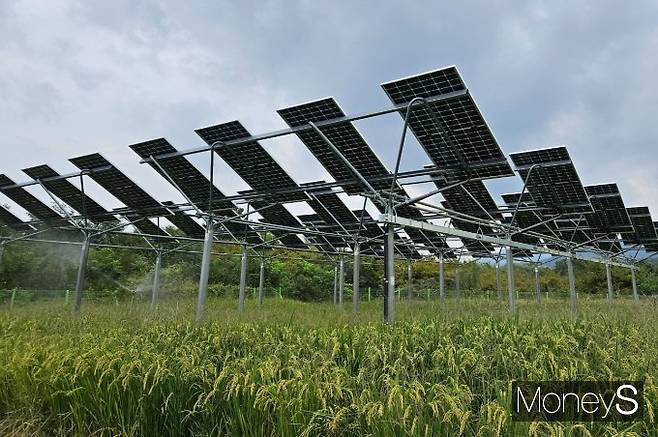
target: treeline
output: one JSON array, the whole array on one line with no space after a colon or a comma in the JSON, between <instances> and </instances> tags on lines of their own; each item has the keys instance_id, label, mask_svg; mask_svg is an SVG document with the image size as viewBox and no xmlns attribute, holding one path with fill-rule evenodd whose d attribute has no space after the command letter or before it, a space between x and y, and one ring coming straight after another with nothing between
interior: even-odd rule
<instances>
[{"instance_id":1,"label":"treeline","mask_svg":"<svg viewBox=\"0 0 658 437\"><path fill-rule=\"evenodd\" d=\"M6 245L0 266L0 287L4 290L16 289L41 291L74 289L80 253L80 245L17 241ZM331 260L321 254L275 249L259 253L250 253L248 268L248 287L258 287L261 256L265 259L265 288L267 294L306 300L332 299L336 259ZM86 291L111 291L117 295L150 294L156 254L143 240L123 235L108 235L98 242L106 245L129 246L132 250L109 247L92 247L88 263ZM183 244L182 252L169 252L163 258L161 276L162 294L192 294L197 292L200 264L200 243ZM496 270L493 264L485 262L471 262L465 263L447 262L445 268L447 293L455 292L457 274L461 293L478 292L496 292ZM210 270L209 293L213 295L237 295L240 265L240 248L234 245L215 244ZM577 290L582 293L605 293L607 289L604 265L590 262L574 261ZM425 296L429 290L435 296L438 289L438 263L434 261L415 261L412 266L412 290L416 296ZM381 296L383 289L383 261L363 256L362 260L360 285L364 296L369 292L372 297ZM549 266L540 266L541 291L550 293L565 292L568 287L565 261L561 260ZM647 295L658 293L658 263L643 263L637 275L639 293ZM515 265L516 288L521 292L535 291L534 265L518 261ZM612 267L614 290L619 294L631 294L631 275L628 269ZM396 265L396 284L404 294L407 289L407 263L401 259ZM347 296L351 295L352 271L352 258L348 253L345 257L345 290ZM506 266L502 264L500 275L503 291L507 285ZM52 240L61 239L63 235L49 233L38 237ZM74 233L65 236L71 241L80 241L80 236ZM174 249L176 244L166 243L165 249ZM8 236L8 231L4 228L1 233Z\"/></svg>"}]
</instances>

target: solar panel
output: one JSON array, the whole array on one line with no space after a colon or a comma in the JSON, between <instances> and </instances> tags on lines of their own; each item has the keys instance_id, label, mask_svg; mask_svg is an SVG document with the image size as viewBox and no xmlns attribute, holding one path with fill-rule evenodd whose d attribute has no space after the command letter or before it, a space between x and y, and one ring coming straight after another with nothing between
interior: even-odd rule
<instances>
[{"instance_id":1,"label":"solar panel","mask_svg":"<svg viewBox=\"0 0 658 437\"><path fill-rule=\"evenodd\" d=\"M635 243L640 243L651 242L658 238L654 224L651 218L650 212L648 207L635 207L631 208L626 208L635 231L635 233L627 237L628 241Z\"/></svg>"},{"instance_id":2,"label":"solar panel","mask_svg":"<svg viewBox=\"0 0 658 437\"><path fill-rule=\"evenodd\" d=\"M592 212L592 208L587 195L565 146L510 154L521 178L525 181L532 165L542 165L534 169L527 183L527 189L537 206L557 212Z\"/></svg>"},{"instance_id":3,"label":"solar panel","mask_svg":"<svg viewBox=\"0 0 658 437\"><path fill-rule=\"evenodd\" d=\"M434 164L441 169L451 169L460 171L457 179L475 178L482 179L514 175L495 138L470 94L466 93L458 97L437 101L414 107L409 118L409 127ZM437 97L456 91L466 90L466 86L455 66L445 68L385 83L381 86L395 106L406 104L417 97L428 98ZM401 116L405 118L405 111L400 111Z\"/></svg>"},{"instance_id":4,"label":"solar panel","mask_svg":"<svg viewBox=\"0 0 658 437\"><path fill-rule=\"evenodd\" d=\"M257 141L252 141L241 144L214 148L215 152L249 184L255 191L263 193L275 189L298 188L297 184L288 174ZM209 146L218 141L225 142L247 138L252 136L238 120L230 122L196 130L197 133ZM304 193L278 193L274 196L277 200L289 202L305 200Z\"/></svg>"},{"instance_id":5,"label":"solar panel","mask_svg":"<svg viewBox=\"0 0 658 437\"><path fill-rule=\"evenodd\" d=\"M111 213L66 179L61 178L59 179L42 181L43 185L52 193L80 214L85 215L99 222L113 222L117 220ZM46 164L41 165L24 169L22 171L35 180L61 177L58 173Z\"/></svg>"},{"instance_id":6,"label":"solar panel","mask_svg":"<svg viewBox=\"0 0 658 437\"><path fill-rule=\"evenodd\" d=\"M15 182L5 175L0 175L0 191L35 217L46 222L56 223L60 223L64 222L63 217L24 189L19 187L13 188L5 188L8 186L15 185Z\"/></svg>"},{"instance_id":7,"label":"solar panel","mask_svg":"<svg viewBox=\"0 0 658 437\"><path fill-rule=\"evenodd\" d=\"M258 213L262 216L267 223L276 224L296 228L301 228L302 226L299 222L284 206L276 204L274 205L269 205L265 202L255 200L250 203L255 209L259 209ZM289 234L279 240L284 244L289 247L303 248L308 246L295 234ZM273 230L271 231L275 236L280 237L289 233L289 231Z\"/></svg>"},{"instance_id":8,"label":"solar panel","mask_svg":"<svg viewBox=\"0 0 658 437\"><path fill-rule=\"evenodd\" d=\"M133 223L134 221L133 226L141 233L150 235L167 236L170 235L147 218L144 218L138 214L129 213L124 216Z\"/></svg>"},{"instance_id":9,"label":"solar panel","mask_svg":"<svg viewBox=\"0 0 658 437\"><path fill-rule=\"evenodd\" d=\"M326 251L332 251L338 247L344 247L348 246L344 239L337 236L327 235L309 235L307 238L311 241L322 247ZM336 231L336 226L327 226L324 220L317 214L305 214L297 216L297 217L306 227L313 230L331 232Z\"/></svg>"},{"instance_id":10,"label":"solar panel","mask_svg":"<svg viewBox=\"0 0 658 437\"><path fill-rule=\"evenodd\" d=\"M127 206L145 216L155 216L162 215L166 212L159 202L148 194L108 161L98 153L88 155L74 158L68 160L81 170L91 170L103 167L111 167L110 169L102 172L95 172L88 174L91 178Z\"/></svg>"},{"instance_id":11,"label":"solar panel","mask_svg":"<svg viewBox=\"0 0 658 437\"><path fill-rule=\"evenodd\" d=\"M343 225L358 224L359 220L338 196L335 192L324 190L326 191L309 191L310 198L307 202L316 213L328 224L337 224L339 223Z\"/></svg>"},{"instance_id":12,"label":"solar panel","mask_svg":"<svg viewBox=\"0 0 658 437\"><path fill-rule=\"evenodd\" d=\"M593 185L585 187L586 192L594 209L594 214L587 214L587 221L590 226L601 232L622 231L632 230L632 225L619 191L616 184Z\"/></svg>"},{"instance_id":13,"label":"solar panel","mask_svg":"<svg viewBox=\"0 0 658 437\"><path fill-rule=\"evenodd\" d=\"M349 122L320 127L320 131L326 136L355 168L367 179L389 175L388 171L353 124ZM277 112L290 127L297 127L306 125L310 122L319 122L344 117L344 113L335 100L331 97L278 110ZM354 175L349 169L331 149L316 131L306 130L296 134L300 139L337 182L341 182L355 179ZM350 194L356 194L364 190L358 183L345 182L340 185ZM390 189L390 181L369 181L375 189Z\"/></svg>"},{"instance_id":14,"label":"solar panel","mask_svg":"<svg viewBox=\"0 0 658 437\"><path fill-rule=\"evenodd\" d=\"M9 210L2 206L0 206L0 221L13 229L18 230L26 230L32 227L26 222L24 222L13 214Z\"/></svg>"},{"instance_id":15,"label":"solar panel","mask_svg":"<svg viewBox=\"0 0 658 437\"><path fill-rule=\"evenodd\" d=\"M484 184L481 180L474 180L463 183L461 186L445 189L441 193L444 197L454 209L455 211L481 218L489 218L488 212L493 218L501 218L501 215L494 200ZM448 183L440 179L435 179L435 183L439 189L445 187Z\"/></svg>"},{"instance_id":16,"label":"solar panel","mask_svg":"<svg viewBox=\"0 0 658 437\"><path fill-rule=\"evenodd\" d=\"M205 229L199 224L189 215L177 208L174 203L170 201L163 202L163 204L172 212L164 217L188 236L193 237L203 237L205 233Z\"/></svg>"},{"instance_id":17,"label":"solar panel","mask_svg":"<svg viewBox=\"0 0 658 437\"><path fill-rule=\"evenodd\" d=\"M211 188L208 178L191 163L185 157L179 156L170 158L158 160L158 163L185 194L197 207L203 211L209 211L209 193L212 188L212 194L214 209L220 208L227 210L231 210L235 208L235 204L224 198L226 197L214 184ZM129 146L134 151L142 158L145 159L155 156L172 153L177 151L165 138L159 138ZM149 161L149 165L162 175L162 170L154 163Z\"/></svg>"}]
</instances>

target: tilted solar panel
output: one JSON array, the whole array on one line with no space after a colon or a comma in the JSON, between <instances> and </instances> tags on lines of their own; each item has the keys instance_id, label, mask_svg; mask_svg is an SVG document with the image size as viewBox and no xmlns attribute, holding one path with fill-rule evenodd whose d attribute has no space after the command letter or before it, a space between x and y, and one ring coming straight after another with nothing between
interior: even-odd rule
<instances>
[{"instance_id":1,"label":"tilted solar panel","mask_svg":"<svg viewBox=\"0 0 658 437\"><path fill-rule=\"evenodd\" d=\"M235 208L234 204L225 198L226 196L214 185L211 187L208 178L191 163L185 158L180 156L157 160L158 163L185 194L197 207L203 211L209 211L209 199L210 191L212 188L213 207L215 210L219 208L229 211ZM145 159L155 156L172 153L177 151L165 138L159 138L129 146L134 151L142 158ZM149 165L162 175L162 170L154 163L149 161ZM231 215L230 211L225 214Z\"/></svg>"},{"instance_id":2,"label":"tilted solar panel","mask_svg":"<svg viewBox=\"0 0 658 437\"><path fill-rule=\"evenodd\" d=\"M298 188L297 184L288 174L257 141L251 141L246 143L227 146L218 146L214 150L230 167L256 191L262 193L275 189ZM247 138L252 136L238 120L195 130L197 134L209 145L218 141L225 142ZM304 193L276 193L271 196L279 201L291 202L305 200Z\"/></svg>"},{"instance_id":3,"label":"tilted solar panel","mask_svg":"<svg viewBox=\"0 0 658 437\"><path fill-rule=\"evenodd\" d=\"M443 196L456 211L480 218L489 218L489 215L496 219L500 219L501 215L494 200L484 184L481 180L473 180L456 187L445 189L441 192ZM439 189L445 187L448 183L440 179L435 179L435 183Z\"/></svg>"},{"instance_id":4,"label":"tilted solar panel","mask_svg":"<svg viewBox=\"0 0 658 437\"><path fill-rule=\"evenodd\" d=\"M312 199L307 202L316 213L328 224L334 224L339 223L346 227L345 225L355 224L359 223L359 220L337 195L336 193L328 191L322 192L310 192L309 194Z\"/></svg>"},{"instance_id":5,"label":"tilted solar panel","mask_svg":"<svg viewBox=\"0 0 658 437\"><path fill-rule=\"evenodd\" d=\"M650 213L649 207L633 207L631 208L627 208L627 210L635 232L627 237L627 241L635 243L642 243L651 242L658 238Z\"/></svg>"},{"instance_id":6,"label":"tilted solar panel","mask_svg":"<svg viewBox=\"0 0 658 437\"><path fill-rule=\"evenodd\" d=\"M89 217L98 222L113 222L117 220L111 213L66 179L42 180L43 185L53 194L80 214ZM43 165L28 168L21 170L34 180L40 180L50 178L56 178L60 176L56 171L44 163Z\"/></svg>"},{"instance_id":7,"label":"tilted solar panel","mask_svg":"<svg viewBox=\"0 0 658 437\"><path fill-rule=\"evenodd\" d=\"M180 210L170 201L166 201L162 204L167 207L170 213L164 217L168 220L188 236L198 238L203 237L206 230L189 215Z\"/></svg>"},{"instance_id":8,"label":"tilted solar panel","mask_svg":"<svg viewBox=\"0 0 658 437\"><path fill-rule=\"evenodd\" d=\"M514 175L495 138L470 94L466 93L457 97L445 100L440 100L414 107L409 117L409 127L434 164L441 169L460 169L458 180L470 178L486 179ZM382 87L392 102L396 105L407 104L416 97L427 98L437 97L456 91L466 90L465 84L455 66L450 67L384 83ZM400 111L401 116L405 118L405 111Z\"/></svg>"},{"instance_id":9,"label":"tilted solar panel","mask_svg":"<svg viewBox=\"0 0 658 437\"><path fill-rule=\"evenodd\" d=\"M26 230L31 228L28 222L24 222L19 218L17 217L7 209L3 206L0 206L0 222L5 224L11 228L17 230L21 231Z\"/></svg>"},{"instance_id":10,"label":"tilted solar panel","mask_svg":"<svg viewBox=\"0 0 658 437\"><path fill-rule=\"evenodd\" d=\"M580 212L589 213L593 211L587 195L574 166L569 157L566 147L555 147L511 154L512 159L521 177L525 181L531 168L536 165L527 183L527 189L537 206L549 209L556 212Z\"/></svg>"},{"instance_id":11,"label":"tilted solar panel","mask_svg":"<svg viewBox=\"0 0 658 437\"><path fill-rule=\"evenodd\" d=\"M15 182L5 175L0 175L0 191L5 195L38 219L51 223L63 223L64 221L63 217L24 189L19 187L11 188L7 188L8 186L15 185Z\"/></svg>"},{"instance_id":12,"label":"tilted solar panel","mask_svg":"<svg viewBox=\"0 0 658 437\"><path fill-rule=\"evenodd\" d=\"M147 218L144 218L138 214L130 213L124 215L125 217L132 222L134 227L141 233L149 235L164 236L170 235Z\"/></svg>"},{"instance_id":13,"label":"tilted solar panel","mask_svg":"<svg viewBox=\"0 0 658 437\"><path fill-rule=\"evenodd\" d=\"M296 218L282 205L269 205L264 202L255 200L250 203L254 208L259 210L258 213L264 218L265 222L300 229L303 227ZM296 234L289 234L279 240L288 247L303 248L307 247L305 243ZM275 236L279 237L290 233L290 231L272 230L272 232Z\"/></svg>"},{"instance_id":14,"label":"tilted solar panel","mask_svg":"<svg viewBox=\"0 0 658 437\"><path fill-rule=\"evenodd\" d=\"M98 153L73 158L68 160L81 170L91 170L97 168L110 166L110 169L102 172L93 172L88 175L97 183L127 206L145 216L157 216L162 215L166 212L159 202L148 194L108 161Z\"/></svg>"},{"instance_id":15,"label":"tilted solar panel","mask_svg":"<svg viewBox=\"0 0 658 437\"><path fill-rule=\"evenodd\" d=\"M587 193L595 213L586 215L588 224L599 232L624 231L632 230L632 225L620 193L616 184L605 184L601 185L593 185L585 187Z\"/></svg>"},{"instance_id":16,"label":"tilted solar panel","mask_svg":"<svg viewBox=\"0 0 658 437\"><path fill-rule=\"evenodd\" d=\"M390 189L390 182L382 181L369 181L372 178L390 175L388 171L353 124L347 122L328 126L320 127L320 131L332 142L345 157L371 184L375 189ZM310 122L320 122L343 117L346 115L332 97L278 110L277 112L290 127L295 127L306 125ZM356 178L350 170L330 148L318 133L312 130L305 130L297 134L300 139L337 182L353 180ZM348 193L355 194L365 190L357 183L346 183L342 185Z\"/></svg>"}]
</instances>

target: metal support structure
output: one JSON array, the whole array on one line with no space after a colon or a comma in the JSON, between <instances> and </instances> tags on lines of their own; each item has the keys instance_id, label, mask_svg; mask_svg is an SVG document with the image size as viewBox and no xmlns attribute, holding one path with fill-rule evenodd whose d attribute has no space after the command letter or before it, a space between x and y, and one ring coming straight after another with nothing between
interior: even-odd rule
<instances>
[{"instance_id":1,"label":"metal support structure","mask_svg":"<svg viewBox=\"0 0 658 437\"><path fill-rule=\"evenodd\" d=\"M238 303L238 310L241 314L244 310L245 296L246 283L247 277L248 257L247 252L247 246L243 244L242 248L240 274L239 292Z\"/></svg>"},{"instance_id":2,"label":"metal support structure","mask_svg":"<svg viewBox=\"0 0 658 437\"><path fill-rule=\"evenodd\" d=\"M575 285L575 279L572 259L568 256L566 260L567 265L568 277L570 296L571 309L572 313L576 313L577 309L577 297Z\"/></svg>"},{"instance_id":3,"label":"metal support structure","mask_svg":"<svg viewBox=\"0 0 658 437\"><path fill-rule=\"evenodd\" d=\"M160 276L162 257L162 251L158 250L156 253L156 260L154 273L152 293L151 296L151 302L150 307L151 311L155 311L157 304L159 294L160 284Z\"/></svg>"},{"instance_id":4,"label":"metal support structure","mask_svg":"<svg viewBox=\"0 0 658 437\"><path fill-rule=\"evenodd\" d=\"M339 271L338 294L338 305L342 308L344 300L344 288L345 278L344 263L344 259L341 254L339 261Z\"/></svg>"},{"instance_id":5,"label":"metal support structure","mask_svg":"<svg viewBox=\"0 0 658 437\"><path fill-rule=\"evenodd\" d=\"M502 300L502 290L501 286L500 269L500 261L496 258L495 269L496 290L497 296L497 300L500 301Z\"/></svg>"},{"instance_id":6,"label":"metal support structure","mask_svg":"<svg viewBox=\"0 0 658 437\"><path fill-rule=\"evenodd\" d=\"M394 228L392 225L386 225L386 235L384 251L385 278L384 305L384 319L385 323L391 323L394 321L395 301L395 272L394 255L395 251Z\"/></svg>"},{"instance_id":7,"label":"metal support structure","mask_svg":"<svg viewBox=\"0 0 658 437\"><path fill-rule=\"evenodd\" d=\"M508 308L510 312L514 313L516 309L515 283L514 264L512 249L509 245L506 249L507 266L508 284Z\"/></svg>"},{"instance_id":8,"label":"metal support structure","mask_svg":"<svg viewBox=\"0 0 658 437\"><path fill-rule=\"evenodd\" d=\"M0 243L0 264L2 263L4 255L5 247L5 245L4 244Z\"/></svg>"},{"instance_id":9,"label":"metal support structure","mask_svg":"<svg viewBox=\"0 0 658 437\"><path fill-rule=\"evenodd\" d=\"M203 315L207 294L209 275L213 238L214 224L209 219L208 221L204 239L203 253L202 257L200 277L196 317L196 323L200 323L203 319Z\"/></svg>"},{"instance_id":10,"label":"metal support structure","mask_svg":"<svg viewBox=\"0 0 658 437\"><path fill-rule=\"evenodd\" d=\"M261 260L259 274L259 279L258 300L258 304L261 305L263 304L264 296L264 291L265 269L265 262L263 257Z\"/></svg>"},{"instance_id":11,"label":"metal support structure","mask_svg":"<svg viewBox=\"0 0 658 437\"><path fill-rule=\"evenodd\" d=\"M408 299L411 300L413 299L412 275L412 263L411 259L408 260L407 269L407 289Z\"/></svg>"},{"instance_id":12,"label":"metal support structure","mask_svg":"<svg viewBox=\"0 0 658 437\"><path fill-rule=\"evenodd\" d=\"M455 290L457 298L461 297L460 281L459 266L459 262L455 267Z\"/></svg>"},{"instance_id":13,"label":"metal support structure","mask_svg":"<svg viewBox=\"0 0 658 437\"><path fill-rule=\"evenodd\" d=\"M333 298L333 304L337 306L338 300L338 264L334 265L334 279Z\"/></svg>"},{"instance_id":14,"label":"metal support structure","mask_svg":"<svg viewBox=\"0 0 658 437\"><path fill-rule=\"evenodd\" d=\"M89 253L90 243L90 239L89 235L85 235L81 248L81 252L79 266L77 276L73 309L75 313L79 313L82 301L82 293L84 289L86 276L87 264Z\"/></svg>"},{"instance_id":15,"label":"metal support structure","mask_svg":"<svg viewBox=\"0 0 658 437\"><path fill-rule=\"evenodd\" d=\"M539 268L535 266L534 270L535 276L535 283L536 299L538 303L541 302L541 285L540 281Z\"/></svg>"},{"instance_id":16,"label":"metal support structure","mask_svg":"<svg viewBox=\"0 0 658 437\"><path fill-rule=\"evenodd\" d=\"M631 267L631 275L632 287L633 297L635 301L639 300L636 277L636 270L634 266L632 269Z\"/></svg>"},{"instance_id":17,"label":"metal support structure","mask_svg":"<svg viewBox=\"0 0 658 437\"><path fill-rule=\"evenodd\" d=\"M609 305L612 305L613 301L613 294L614 294L612 278L612 273L610 264L606 264L606 269L607 291L607 301Z\"/></svg>"},{"instance_id":18,"label":"metal support structure","mask_svg":"<svg viewBox=\"0 0 658 437\"><path fill-rule=\"evenodd\" d=\"M439 296L441 301L445 301L445 268L443 254L439 254Z\"/></svg>"},{"instance_id":19,"label":"metal support structure","mask_svg":"<svg viewBox=\"0 0 658 437\"><path fill-rule=\"evenodd\" d=\"M360 255L360 246L358 242L354 246L354 250L353 257L354 255L353 268L353 312L356 317L359 313L360 299L360 266L361 262Z\"/></svg>"}]
</instances>

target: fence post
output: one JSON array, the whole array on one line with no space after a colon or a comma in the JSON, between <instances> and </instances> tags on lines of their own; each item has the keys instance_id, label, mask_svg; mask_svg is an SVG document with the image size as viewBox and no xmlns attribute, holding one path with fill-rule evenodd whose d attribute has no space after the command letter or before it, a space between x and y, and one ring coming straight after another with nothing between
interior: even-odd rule
<instances>
[{"instance_id":1,"label":"fence post","mask_svg":"<svg viewBox=\"0 0 658 437\"><path fill-rule=\"evenodd\" d=\"M14 304L15 300L16 293L16 289L13 289L12 292L10 303L10 311L14 310L13 309Z\"/></svg>"}]
</instances>

